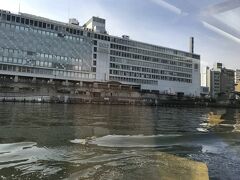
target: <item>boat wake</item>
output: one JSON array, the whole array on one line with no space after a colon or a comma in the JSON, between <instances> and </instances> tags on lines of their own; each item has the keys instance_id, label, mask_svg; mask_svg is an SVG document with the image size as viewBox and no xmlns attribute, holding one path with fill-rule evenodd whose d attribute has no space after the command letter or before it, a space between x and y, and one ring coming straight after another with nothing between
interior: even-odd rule
<instances>
[{"instance_id":1,"label":"boat wake","mask_svg":"<svg viewBox=\"0 0 240 180\"><path fill-rule=\"evenodd\" d=\"M86 145L94 145L106 147L150 147L148 148L154 147L158 147L162 146L169 145L169 142L167 144L167 140L168 141L173 142L173 140L182 136L183 135L177 134L160 134L158 135L151 135L147 136L143 135L109 135L101 137L98 138L94 137L83 139L79 139L71 140L70 142L72 143Z\"/></svg>"}]
</instances>

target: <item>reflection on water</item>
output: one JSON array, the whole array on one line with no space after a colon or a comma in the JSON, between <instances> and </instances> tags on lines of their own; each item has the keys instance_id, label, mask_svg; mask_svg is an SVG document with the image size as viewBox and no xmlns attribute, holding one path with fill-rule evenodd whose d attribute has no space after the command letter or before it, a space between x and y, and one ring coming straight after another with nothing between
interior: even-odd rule
<instances>
[{"instance_id":1,"label":"reflection on water","mask_svg":"<svg viewBox=\"0 0 240 180\"><path fill-rule=\"evenodd\" d=\"M240 175L240 112L236 109L207 109L147 107L117 106L77 105L20 104L0 104L0 179L63 179L67 178L113 179L158 179L167 175L171 176L173 172L167 171L169 163L176 161L171 167L177 170L176 165L178 161L186 162L178 156L204 163L208 166L210 178L223 179L237 179ZM197 163L196 167L205 167ZM176 170L175 177L180 177ZM184 164L192 165L193 161ZM182 177L186 174L182 171Z\"/></svg>"}]
</instances>

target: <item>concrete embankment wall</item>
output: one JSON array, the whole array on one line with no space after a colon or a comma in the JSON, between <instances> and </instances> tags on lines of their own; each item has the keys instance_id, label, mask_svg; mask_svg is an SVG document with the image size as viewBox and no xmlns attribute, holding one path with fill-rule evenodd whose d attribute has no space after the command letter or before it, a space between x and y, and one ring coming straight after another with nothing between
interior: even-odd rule
<instances>
[{"instance_id":1,"label":"concrete embankment wall","mask_svg":"<svg viewBox=\"0 0 240 180\"><path fill-rule=\"evenodd\" d=\"M38 83L13 83L11 82L9 83L0 84L0 102L20 102L43 103L69 103L78 104L82 103L101 104L109 104L146 105L150 105L167 106L174 107L213 106L219 106L214 102L200 99L196 99L191 97L178 97L171 95L164 94L160 94L156 92L144 92L131 86L118 84L97 83L74 85L51 84L45 83L46 84Z\"/></svg>"}]
</instances>

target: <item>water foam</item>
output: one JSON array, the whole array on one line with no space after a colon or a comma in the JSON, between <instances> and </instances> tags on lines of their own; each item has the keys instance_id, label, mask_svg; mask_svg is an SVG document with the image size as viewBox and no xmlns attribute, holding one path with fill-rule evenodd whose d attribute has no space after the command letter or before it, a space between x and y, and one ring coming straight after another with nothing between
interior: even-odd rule
<instances>
[{"instance_id":1,"label":"water foam","mask_svg":"<svg viewBox=\"0 0 240 180\"><path fill-rule=\"evenodd\" d=\"M71 143L78 144L86 145L87 144L100 146L109 147L156 147L163 146L158 140L163 141L167 139L174 139L177 137L183 136L179 134L159 134L157 135L109 135L101 137L95 138L97 137L93 137L84 139L78 139L70 140ZM166 142L163 143L166 144Z\"/></svg>"},{"instance_id":2,"label":"water foam","mask_svg":"<svg viewBox=\"0 0 240 180\"><path fill-rule=\"evenodd\" d=\"M9 152L9 153L22 150L24 149L31 148L37 145L37 143L33 142L20 142L18 143L4 144L0 144L0 153L4 153Z\"/></svg>"}]
</instances>

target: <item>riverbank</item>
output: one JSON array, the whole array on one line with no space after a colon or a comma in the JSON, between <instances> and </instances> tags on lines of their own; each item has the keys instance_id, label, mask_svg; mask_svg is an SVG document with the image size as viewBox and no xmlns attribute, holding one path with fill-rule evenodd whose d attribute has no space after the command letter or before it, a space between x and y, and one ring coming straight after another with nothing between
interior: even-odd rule
<instances>
[{"instance_id":1,"label":"riverbank","mask_svg":"<svg viewBox=\"0 0 240 180\"><path fill-rule=\"evenodd\" d=\"M97 98L93 97L92 98L86 97L74 96L64 95L50 96L44 95L46 96L36 95L32 96L30 95L26 95L22 94L21 96L1 96L0 98L0 102L3 103L39 103L62 104L87 104L110 105L123 105L146 106L150 106L173 107L211 107L234 108L240 108L240 105L235 103L225 102L219 102L213 101L213 102L202 99L181 99L170 97L173 98L167 97L167 99L157 98L151 98L147 97L135 98L122 97L118 98L114 97L101 97Z\"/></svg>"},{"instance_id":2,"label":"riverbank","mask_svg":"<svg viewBox=\"0 0 240 180\"><path fill-rule=\"evenodd\" d=\"M235 101L226 100L218 101L210 99L198 98L187 96L179 96L171 94L167 94L161 93L157 91L152 92L148 91L143 91L137 86L128 85L124 85L117 83L113 82L109 83L96 83L64 84L42 83L30 82L20 82L16 83L10 82L5 83L1 83L0 88L0 102L27 103L54 103L77 104L89 104L112 105L125 105L148 106L180 107L221 107L240 108L240 103Z\"/></svg>"}]
</instances>

